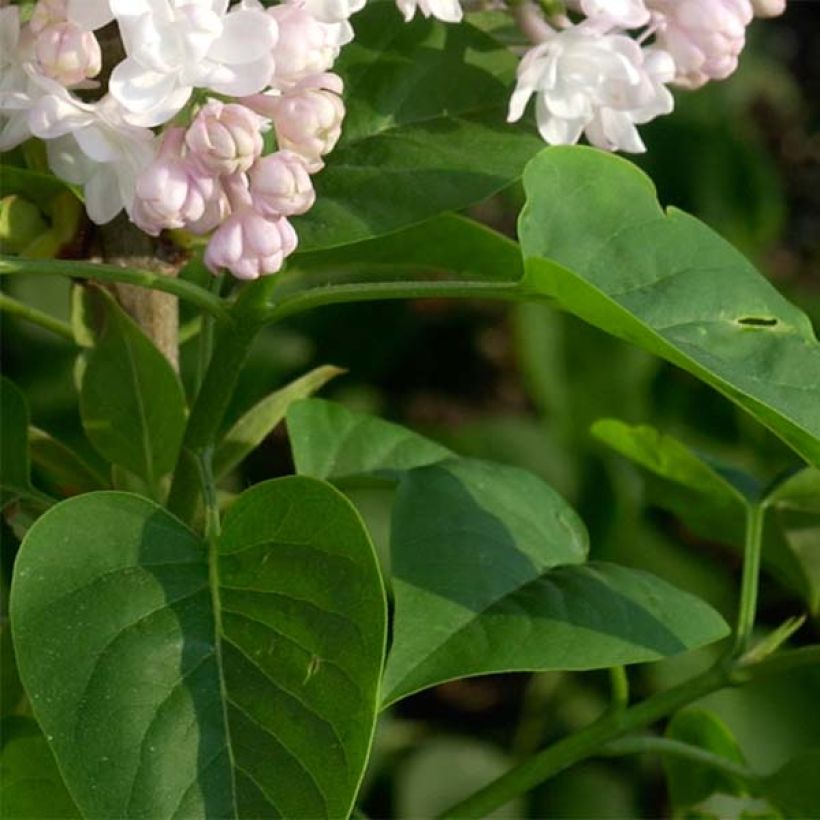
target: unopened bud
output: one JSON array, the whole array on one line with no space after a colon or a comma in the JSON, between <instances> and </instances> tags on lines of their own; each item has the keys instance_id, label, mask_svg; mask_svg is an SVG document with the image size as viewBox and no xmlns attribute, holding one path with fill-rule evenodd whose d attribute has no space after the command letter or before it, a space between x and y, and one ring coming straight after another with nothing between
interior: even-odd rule
<instances>
[{"instance_id":1,"label":"unopened bud","mask_svg":"<svg viewBox=\"0 0 820 820\"><path fill-rule=\"evenodd\" d=\"M262 130L263 122L259 116L242 104L225 104L216 100L210 100L198 113L187 131L185 140L192 157L204 172L219 176L247 171L261 154L263 146Z\"/></svg>"}]
</instances>

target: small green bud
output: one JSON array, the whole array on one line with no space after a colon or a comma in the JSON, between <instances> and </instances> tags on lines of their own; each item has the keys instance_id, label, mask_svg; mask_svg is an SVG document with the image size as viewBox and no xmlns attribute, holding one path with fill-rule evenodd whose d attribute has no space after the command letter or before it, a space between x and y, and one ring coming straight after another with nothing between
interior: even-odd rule
<instances>
[{"instance_id":1,"label":"small green bud","mask_svg":"<svg viewBox=\"0 0 820 820\"><path fill-rule=\"evenodd\" d=\"M17 195L9 195L0 199L0 248L7 253L19 253L41 235L50 229L37 206Z\"/></svg>"}]
</instances>

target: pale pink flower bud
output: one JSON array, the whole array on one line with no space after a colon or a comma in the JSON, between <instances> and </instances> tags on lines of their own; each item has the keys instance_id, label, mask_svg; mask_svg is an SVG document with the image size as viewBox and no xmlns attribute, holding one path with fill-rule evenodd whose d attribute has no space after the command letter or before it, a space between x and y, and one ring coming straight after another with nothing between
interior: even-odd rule
<instances>
[{"instance_id":1,"label":"pale pink flower bud","mask_svg":"<svg viewBox=\"0 0 820 820\"><path fill-rule=\"evenodd\" d=\"M340 137L345 108L340 96L343 86L341 78L331 72L303 80L290 91L280 96L258 95L244 99L245 103L261 114L273 120L279 147L297 153L305 159L309 172L314 173L323 167L321 157L332 151Z\"/></svg>"},{"instance_id":2,"label":"pale pink flower bud","mask_svg":"<svg viewBox=\"0 0 820 820\"><path fill-rule=\"evenodd\" d=\"M222 268L226 268L238 279L255 279L278 272L284 263L284 259L294 251L298 243L296 232L285 217L266 217L256 210L249 190L247 177L242 173L224 179L224 188L233 212L214 233L206 249L204 260L207 267L216 274Z\"/></svg>"},{"instance_id":3,"label":"pale pink flower bud","mask_svg":"<svg viewBox=\"0 0 820 820\"><path fill-rule=\"evenodd\" d=\"M263 147L262 129L264 124L260 117L243 105L222 103L211 99L197 114L187 131L185 140L192 157L204 172L219 176L246 172L261 154Z\"/></svg>"},{"instance_id":4,"label":"pale pink flower bud","mask_svg":"<svg viewBox=\"0 0 820 820\"><path fill-rule=\"evenodd\" d=\"M68 19L67 6L67 0L39 0L36 5L29 21L29 28L32 33L36 35L46 28L56 23L64 22Z\"/></svg>"},{"instance_id":5,"label":"pale pink flower bud","mask_svg":"<svg viewBox=\"0 0 820 820\"><path fill-rule=\"evenodd\" d=\"M657 27L656 44L673 56L677 71L674 83L685 88L696 89L711 80L723 80L733 73L737 66L739 56L745 44L745 29L754 16L750 0L651 0L650 7L657 12L655 19Z\"/></svg>"},{"instance_id":6,"label":"pale pink flower bud","mask_svg":"<svg viewBox=\"0 0 820 820\"><path fill-rule=\"evenodd\" d=\"M131 217L135 224L150 235L158 235L161 230L182 228L202 220L210 203L219 198L221 192L213 178L203 174L199 168L182 156L184 128L173 128L166 131L161 149L155 161L144 170L137 179L136 196Z\"/></svg>"},{"instance_id":7,"label":"pale pink flower bud","mask_svg":"<svg viewBox=\"0 0 820 820\"><path fill-rule=\"evenodd\" d=\"M324 72L330 68L339 52L329 25L319 21L303 8L295 5L281 4L268 9L268 14L274 18L278 27L279 37L273 52L275 68L273 84L280 88L286 88L310 76Z\"/></svg>"},{"instance_id":8,"label":"pale pink flower bud","mask_svg":"<svg viewBox=\"0 0 820 820\"><path fill-rule=\"evenodd\" d=\"M67 21L50 24L40 31L35 42L35 54L38 66L45 75L68 87L76 85L98 74L102 66L102 55L98 41L92 32L85 31L75 24Z\"/></svg>"},{"instance_id":9,"label":"pale pink flower bud","mask_svg":"<svg viewBox=\"0 0 820 820\"><path fill-rule=\"evenodd\" d=\"M225 267L238 279L251 280L278 272L281 268L286 257L295 249L297 242L295 231L285 217L273 219L264 217L251 208L244 208L231 215L214 233L209 242L204 257L207 267L215 274Z\"/></svg>"},{"instance_id":10,"label":"pale pink flower bud","mask_svg":"<svg viewBox=\"0 0 820 820\"><path fill-rule=\"evenodd\" d=\"M305 213L313 206L316 197L311 180L303 159L295 153L286 150L282 150L259 159L250 172L250 189L256 209L265 216L291 216Z\"/></svg>"},{"instance_id":11,"label":"pale pink flower bud","mask_svg":"<svg viewBox=\"0 0 820 820\"><path fill-rule=\"evenodd\" d=\"M769 18L778 16L784 13L786 6L786 0L752 0L753 7L755 16L761 18Z\"/></svg>"}]
</instances>

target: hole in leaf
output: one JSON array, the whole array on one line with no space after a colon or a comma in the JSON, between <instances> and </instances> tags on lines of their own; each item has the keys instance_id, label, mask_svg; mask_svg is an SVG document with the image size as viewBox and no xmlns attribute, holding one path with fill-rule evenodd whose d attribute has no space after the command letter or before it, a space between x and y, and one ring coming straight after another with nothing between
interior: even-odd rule
<instances>
[{"instance_id":1,"label":"hole in leaf","mask_svg":"<svg viewBox=\"0 0 820 820\"><path fill-rule=\"evenodd\" d=\"M778 319L774 318L760 317L745 317L737 319L737 323L744 326L755 327L775 327L778 323Z\"/></svg>"}]
</instances>

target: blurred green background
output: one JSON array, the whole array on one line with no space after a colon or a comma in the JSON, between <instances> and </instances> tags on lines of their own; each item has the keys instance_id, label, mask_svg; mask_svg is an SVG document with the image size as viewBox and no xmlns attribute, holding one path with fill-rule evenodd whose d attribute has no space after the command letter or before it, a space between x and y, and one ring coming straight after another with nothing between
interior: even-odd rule
<instances>
[{"instance_id":1,"label":"blurred green background","mask_svg":"<svg viewBox=\"0 0 820 820\"><path fill-rule=\"evenodd\" d=\"M317 364L331 363L349 370L321 395L412 426L465 454L523 466L546 478L580 511L591 531L593 556L645 568L703 597L731 619L736 603L739 557L735 550L693 531L676 515L658 506L638 470L590 438L589 427L597 418L610 416L652 425L767 480L794 463L794 456L766 431L692 377L545 306L463 302L421 301L326 308L268 330L258 340L231 411L233 418L263 395ZM692 212L740 248L820 326L820 3L793 1L783 19L755 24L738 73L695 94L679 93L676 113L643 129L649 152L636 160L655 180L662 200ZM369 816L429 817L507 768L509 764L596 717L609 697L606 674L499 675L449 684L409 699L384 716L362 806ZM727 722L750 764L764 772L775 769L800 749L820 745L820 668L708 697L706 705ZM572 769L497 815L506 817L627 818L672 816L661 764L657 759L636 757L588 762ZM36 426L67 439L94 460L80 433L73 382L74 349L43 331L4 317L2 329L2 370L25 390ZM629 671L635 694L642 696L704 667L716 650ZM251 457L236 487L292 471L287 441L281 428ZM11 295L68 319L69 289L63 280L19 279L9 285ZM772 628L802 608L799 599L775 578L763 578L760 621ZM471 210L471 215L512 235L522 193L514 188ZM388 491L361 491L355 497L383 548L391 503ZM702 810L717 816L768 816L766 806L721 797ZM796 644L820 640L817 620L808 622L794 638ZM820 559L820 529L803 534ZM5 559L13 553L14 536L4 528ZM182 364L192 369L192 350Z\"/></svg>"}]
</instances>

